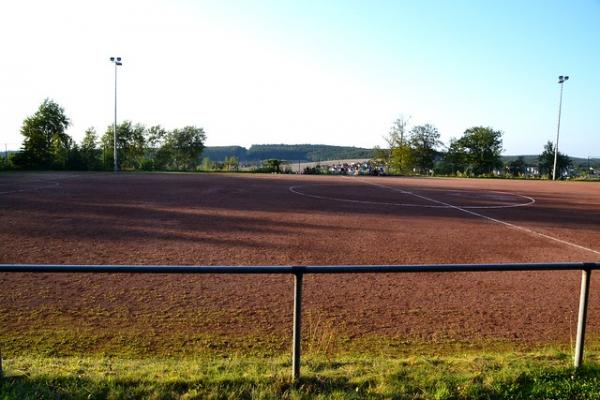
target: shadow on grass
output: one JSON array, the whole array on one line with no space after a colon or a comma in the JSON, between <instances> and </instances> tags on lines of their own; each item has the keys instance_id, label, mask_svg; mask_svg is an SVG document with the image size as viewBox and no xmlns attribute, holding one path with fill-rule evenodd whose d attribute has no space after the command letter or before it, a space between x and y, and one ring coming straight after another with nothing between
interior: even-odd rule
<instances>
[{"instance_id":1,"label":"shadow on grass","mask_svg":"<svg viewBox=\"0 0 600 400\"><path fill-rule=\"evenodd\" d=\"M234 375L209 377L198 379L171 379L167 378L145 379L122 379L114 377L101 377L97 380L75 375L59 377L51 376L30 377L26 376L6 376L0 384L0 399L186 399L255 399L310 399L314 398L375 399L506 399L600 399L600 366L589 366L577 371L571 368L555 367L542 368L505 375L479 375L429 374L419 366L415 368L405 367L363 380L357 373L346 376L319 376L312 372L295 384L286 376L240 376Z\"/></svg>"}]
</instances>

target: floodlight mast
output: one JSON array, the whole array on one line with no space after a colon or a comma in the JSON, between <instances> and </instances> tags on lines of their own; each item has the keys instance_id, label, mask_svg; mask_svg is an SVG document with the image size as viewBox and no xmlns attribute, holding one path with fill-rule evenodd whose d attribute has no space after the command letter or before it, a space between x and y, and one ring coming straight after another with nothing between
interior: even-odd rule
<instances>
[{"instance_id":1,"label":"floodlight mast","mask_svg":"<svg viewBox=\"0 0 600 400\"><path fill-rule=\"evenodd\" d=\"M560 131L561 113L562 104L563 90L563 86L564 82L568 80L570 76L562 76L562 75L558 77L558 82L560 85L560 95L559 106L558 119L557 134L555 146L554 162L553 171L553 180L556 180L558 153L559 135Z\"/></svg>"},{"instance_id":2,"label":"floodlight mast","mask_svg":"<svg viewBox=\"0 0 600 400\"><path fill-rule=\"evenodd\" d=\"M122 66L121 57L110 57L110 61L114 63L115 67L115 72L114 99L115 97L114 104L114 113L113 136L113 144L114 148L113 152L114 158L114 172L118 172L118 165L117 142L117 84L117 66Z\"/></svg>"}]
</instances>

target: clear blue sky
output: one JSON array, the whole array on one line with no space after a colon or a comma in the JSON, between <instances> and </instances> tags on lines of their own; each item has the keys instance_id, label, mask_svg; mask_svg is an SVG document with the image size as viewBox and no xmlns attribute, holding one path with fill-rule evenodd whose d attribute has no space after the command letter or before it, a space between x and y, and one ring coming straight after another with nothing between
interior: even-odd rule
<instances>
[{"instance_id":1,"label":"clear blue sky","mask_svg":"<svg viewBox=\"0 0 600 400\"><path fill-rule=\"evenodd\" d=\"M80 2L68 0L47 1L4 2L0 7L0 34L5 38L0 66L0 141L15 149L20 143L19 129L25 116L32 114L44 98L50 97L63 106L73 123L68 132L78 141L91 125L101 134L112 121L113 67L107 58L122 55L125 64L119 71L119 119L174 128L190 124L206 128L209 145L245 145L256 143L319 143L370 147L384 144L383 138L396 116L410 117L412 124L431 123L439 128L445 143L473 125L486 125L503 131L505 154L539 154L547 140L555 140L559 97L558 74L571 76L565 85L560 150L574 156L600 156L600 0L564 1L306 1L118 1Z\"/></svg>"}]
</instances>

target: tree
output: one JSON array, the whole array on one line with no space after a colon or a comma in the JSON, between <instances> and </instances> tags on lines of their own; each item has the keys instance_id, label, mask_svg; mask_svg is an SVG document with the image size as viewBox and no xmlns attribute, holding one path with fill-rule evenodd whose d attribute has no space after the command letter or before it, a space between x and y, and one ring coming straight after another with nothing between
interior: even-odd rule
<instances>
[{"instance_id":1,"label":"tree","mask_svg":"<svg viewBox=\"0 0 600 400\"><path fill-rule=\"evenodd\" d=\"M201 162L201 169L204 171L211 171L213 168L213 164L209 157L204 157Z\"/></svg>"},{"instance_id":2,"label":"tree","mask_svg":"<svg viewBox=\"0 0 600 400\"><path fill-rule=\"evenodd\" d=\"M375 146L373 149L372 158L375 162L380 163L385 165L388 163L389 157L390 152L389 149L381 148L379 146Z\"/></svg>"},{"instance_id":3,"label":"tree","mask_svg":"<svg viewBox=\"0 0 600 400\"><path fill-rule=\"evenodd\" d=\"M508 165L508 169L511 175L516 176L514 177L525 174L527 167L525 160L523 156L519 156L516 160L511 161Z\"/></svg>"},{"instance_id":4,"label":"tree","mask_svg":"<svg viewBox=\"0 0 600 400\"><path fill-rule=\"evenodd\" d=\"M89 170L96 170L100 169L100 151L98 148L98 137L95 128L91 127L86 130L79 149L79 152L83 168Z\"/></svg>"},{"instance_id":5,"label":"tree","mask_svg":"<svg viewBox=\"0 0 600 400\"><path fill-rule=\"evenodd\" d=\"M156 149L162 145L167 134L167 131L159 125L156 125L149 128L146 133L146 142L147 146L151 149Z\"/></svg>"},{"instance_id":6,"label":"tree","mask_svg":"<svg viewBox=\"0 0 600 400\"><path fill-rule=\"evenodd\" d=\"M469 170L478 175L486 173L491 173L494 169L502 166L501 158L502 146L502 132L494 130L489 127L473 127L466 130L461 138L456 141L455 148Z\"/></svg>"},{"instance_id":7,"label":"tree","mask_svg":"<svg viewBox=\"0 0 600 400\"><path fill-rule=\"evenodd\" d=\"M541 175L552 176L554 165L555 149L552 141L548 141L544 147L544 151L538 156L539 170ZM557 160L557 177L560 177L567 168L572 165L572 160L568 156L563 154L559 150Z\"/></svg>"},{"instance_id":8,"label":"tree","mask_svg":"<svg viewBox=\"0 0 600 400\"><path fill-rule=\"evenodd\" d=\"M0 157L0 171L5 170L9 170L14 168L13 160L14 156L14 154L5 154L4 156Z\"/></svg>"},{"instance_id":9,"label":"tree","mask_svg":"<svg viewBox=\"0 0 600 400\"><path fill-rule=\"evenodd\" d=\"M169 159L168 164L176 170L187 169L195 169L199 162L199 158L204 148L204 142L206 138L203 128L197 128L193 126L187 126L181 129L176 129L167 133L163 145L160 150L161 156Z\"/></svg>"},{"instance_id":10,"label":"tree","mask_svg":"<svg viewBox=\"0 0 600 400\"><path fill-rule=\"evenodd\" d=\"M412 160L416 168L421 172L432 169L435 157L437 153L436 148L442 144L440 140L440 134L436 128L429 124L415 126L411 129L409 141L412 152Z\"/></svg>"},{"instance_id":11,"label":"tree","mask_svg":"<svg viewBox=\"0 0 600 400\"><path fill-rule=\"evenodd\" d=\"M71 141L70 145L66 154L66 158L64 161L65 169L74 170L84 170L88 169L84 163L82 159L81 151L79 147L75 141Z\"/></svg>"},{"instance_id":12,"label":"tree","mask_svg":"<svg viewBox=\"0 0 600 400\"><path fill-rule=\"evenodd\" d=\"M21 129L21 134L25 137L21 153L13 160L20 166L26 168L40 169L55 168L65 168L68 157L68 152L72 142L71 138L65 132L70 123L61 106L49 99L45 99L34 115L26 118Z\"/></svg>"},{"instance_id":13,"label":"tree","mask_svg":"<svg viewBox=\"0 0 600 400\"><path fill-rule=\"evenodd\" d=\"M389 148L387 152L388 159L386 164L391 171L398 173L405 173L410 170L413 161L410 146L406 137L406 129L409 121L403 117L399 117L394 122L387 137L384 138Z\"/></svg>"},{"instance_id":14,"label":"tree","mask_svg":"<svg viewBox=\"0 0 600 400\"><path fill-rule=\"evenodd\" d=\"M453 175L460 171L465 171L467 167L467 154L465 149L462 144L458 139L453 138L450 140L450 144L443 160L448 164L449 170Z\"/></svg>"},{"instance_id":15,"label":"tree","mask_svg":"<svg viewBox=\"0 0 600 400\"><path fill-rule=\"evenodd\" d=\"M158 124L149 128L145 133L146 152L144 161L143 162L143 169L148 170L152 170L164 168L168 163L169 154L164 152L160 154L160 149L164 143L165 138L168 132Z\"/></svg>"},{"instance_id":16,"label":"tree","mask_svg":"<svg viewBox=\"0 0 600 400\"><path fill-rule=\"evenodd\" d=\"M237 157L233 156L229 156L225 158L224 163L225 166L227 171L237 171L239 167L239 161Z\"/></svg>"},{"instance_id":17,"label":"tree","mask_svg":"<svg viewBox=\"0 0 600 400\"><path fill-rule=\"evenodd\" d=\"M79 158L79 150L77 145L68 134L64 140L59 140L56 136L53 140L51 146L51 152L53 159L51 168L64 170L65 169L81 169Z\"/></svg>"},{"instance_id":18,"label":"tree","mask_svg":"<svg viewBox=\"0 0 600 400\"><path fill-rule=\"evenodd\" d=\"M282 161L277 159L268 159L263 162L265 169L269 172L273 172L280 173L281 171L280 166L281 168Z\"/></svg>"},{"instance_id":19,"label":"tree","mask_svg":"<svg viewBox=\"0 0 600 400\"><path fill-rule=\"evenodd\" d=\"M117 146L119 167L125 169L137 169L142 166L145 150L145 140L144 135L145 131L145 127L140 124L133 125L131 121L125 121L117 126ZM112 125L108 127L102 139L102 143L106 151L106 156L109 160L113 160L113 135L114 129Z\"/></svg>"}]
</instances>

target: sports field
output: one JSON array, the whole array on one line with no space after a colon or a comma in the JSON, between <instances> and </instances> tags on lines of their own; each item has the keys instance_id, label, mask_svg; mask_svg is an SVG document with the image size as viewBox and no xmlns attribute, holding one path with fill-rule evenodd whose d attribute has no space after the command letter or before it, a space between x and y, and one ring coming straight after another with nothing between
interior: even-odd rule
<instances>
[{"instance_id":1,"label":"sports field","mask_svg":"<svg viewBox=\"0 0 600 400\"><path fill-rule=\"evenodd\" d=\"M227 174L0 173L0 263L227 265L305 265L600 261L600 186L592 183L504 180ZM0 334L5 352L52 350L52 354L121 351L124 347L133 354L170 354L236 350L280 352L290 347L293 278L285 276L219 275L193 276L6 274L0 276ZM580 278L579 272L487 273L305 276L304 298L305 333L308 346L327 347L330 341L364 345L372 339L379 343L438 343L498 341L520 344L568 343L574 337ZM600 333L600 280L592 274L588 334L592 339Z\"/></svg>"}]
</instances>

